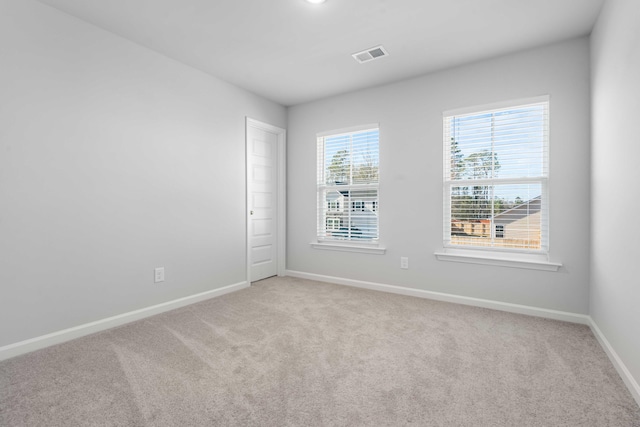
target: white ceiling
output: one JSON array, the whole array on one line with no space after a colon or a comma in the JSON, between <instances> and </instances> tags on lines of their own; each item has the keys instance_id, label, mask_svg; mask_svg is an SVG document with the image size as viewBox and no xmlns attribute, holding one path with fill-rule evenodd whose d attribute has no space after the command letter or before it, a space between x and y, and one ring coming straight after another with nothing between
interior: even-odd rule
<instances>
[{"instance_id":1,"label":"white ceiling","mask_svg":"<svg viewBox=\"0 0 640 427\"><path fill-rule=\"evenodd\" d=\"M286 106L399 80L433 71L566 39L589 34L604 0L327 0L323 5L313 5L301 0L40 0L40 1L170 57ZM381 44L390 52L388 57L362 64L356 63L351 54Z\"/></svg>"}]
</instances>

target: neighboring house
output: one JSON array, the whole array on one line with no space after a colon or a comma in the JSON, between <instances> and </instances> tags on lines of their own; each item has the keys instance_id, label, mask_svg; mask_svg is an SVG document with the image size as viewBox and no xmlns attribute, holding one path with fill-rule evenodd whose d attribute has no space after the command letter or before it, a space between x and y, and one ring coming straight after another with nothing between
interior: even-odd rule
<instances>
[{"instance_id":1,"label":"neighboring house","mask_svg":"<svg viewBox=\"0 0 640 427\"><path fill-rule=\"evenodd\" d=\"M541 232L541 197L539 196L532 199L499 214L494 217L495 237L509 239L540 240Z\"/></svg>"},{"instance_id":2,"label":"neighboring house","mask_svg":"<svg viewBox=\"0 0 640 427\"><path fill-rule=\"evenodd\" d=\"M378 205L377 196L377 191L373 190L348 190L344 191L331 191L326 194L326 224L327 234L340 237L344 235L350 230L353 237L370 234L377 229L377 209Z\"/></svg>"},{"instance_id":3,"label":"neighboring house","mask_svg":"<svg viewBox=\"0 0 640 427\"><path fill-rule=\"evenodd\" d=\"M541 219L541 197L539 196L498 214L493 219L495 239L523 240L530 241L540 241ZM491 238L491 219L465 220L454 220L451 221L451 232L452 236L462 236Z\"/></svg>"}]
</instances>

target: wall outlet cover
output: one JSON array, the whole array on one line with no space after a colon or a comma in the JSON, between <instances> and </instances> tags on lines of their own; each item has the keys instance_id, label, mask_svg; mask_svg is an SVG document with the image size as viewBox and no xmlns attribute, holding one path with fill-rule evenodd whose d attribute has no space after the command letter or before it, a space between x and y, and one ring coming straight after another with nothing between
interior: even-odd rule
<instances>
[{"instance_id":1,"label":"wall outlet cover","mask_svg":"<svg viewBox=\"0 0 640 427\"><path fill-rule=\"evenodd\" d=\"M154 269L154 281L155 283L162 282L165 280L165 272L164 267L159 267Z\"/></svg>"}]
</instances>

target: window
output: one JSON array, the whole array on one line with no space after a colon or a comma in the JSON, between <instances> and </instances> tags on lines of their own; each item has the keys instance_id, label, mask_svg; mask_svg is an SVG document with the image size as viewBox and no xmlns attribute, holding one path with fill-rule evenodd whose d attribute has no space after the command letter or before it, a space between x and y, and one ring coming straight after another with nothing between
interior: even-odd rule
<instances>
[{"instance_id":1,"label":"window","mask_svg":"<svg viewBox=\"0 0 640 427\"><path fill-rule=\"evenodd\" d=\"M328 210L331 212L336 212L340 210L340 202L337 200L330 200L326 203L328 203Z\"/></svg>"},{"instance_id":2,"label":"window","mask_svg":"<svg viewBox=\"0 0 640 427\"><path fill-rule=\"evenodd\" d=\"M317 188L318 224L317 235L318 241L341 242L376 243L378 238L378 174L379 152L379 131L376 124L353 129L318 135L317 142L318 155L317 174ZM341 211L340 206L344 207Z\"/></svg>"},{"instance_id":3,"label":"window","mask_svg":"<svg viewBox=\"0 0 640 427\"><path fill-rule=\"evenodd\" d=\"M548 179L549 103L546 97L497 108L467 111L459 113L444 113L444 244L448 248L467 248L544 253L548 252L548 200L547 193Z\"/></svg>"}]
</instances>

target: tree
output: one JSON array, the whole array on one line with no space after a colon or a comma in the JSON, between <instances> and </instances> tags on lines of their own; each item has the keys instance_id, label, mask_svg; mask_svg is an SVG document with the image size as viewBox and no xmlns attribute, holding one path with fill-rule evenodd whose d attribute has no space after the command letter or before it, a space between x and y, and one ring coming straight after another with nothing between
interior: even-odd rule
<instances>
[{"instance_id":1,"label":"tree","mask_svg":"<svg viewBox=\"0 0 640 427\"><path fill-rule=\"evenodd\" d=\"M363 155L363 161L353 166L353 171L351 171L350 156L348 150L340 150L333 155L331 163L327 168L327 184L347 185L355 183L378 182L378 164L371 155Z\"/></svg>"},{"instance_id":2,"label":"tree","mask_svg":"<svg viewBox=\"0 0 640 427\"><path fill-rule=\"evenodd\" d=\"M353 178L353 183L357 183L378 182L378 164L374 160L372 156L367 154L363 156L363 161L354 167Z\"/></svg>"},{"instance_id":3,"label":"tree","mask_svg":"<svg viewBox=\"0 0 640 427\"><path fill-rule=\"evenodd\" d=\"M450 168L451 180L455 180L460 179L463 175L465 171L465 167L464 156L461 151L456 140L452 136L450 144Z\"/></svg>"},{"instance_id":4,"label":"tree","mask_svg":"<svg viewBox=\"0 0 640 427\"><path fill-rule=\"evenodd\" d=\"M465 171L468 178L473 179L479 179L496 177L500 166L496 153L492 153L488 150L483 150L480 152L472 153L464 159L465 167Z\"/></svg>"},{"instance_id":5,"label":"tree","mask_svg":"<svg viewBox=\"0 0 640 427\"><path fill-rule=\"evenodd\" d=\"M465 167L465 174L468 179L484 179L496 177L500 166L496 153L493 153L488 150L482 150L482 151L471 154L464 159ZM467 210L468 218L473 219L485 219L492 216L490 186L488 185L476 185L472 187L471 196L471 202Z\"/></svg>"},{"instance_id":6,"label":"tree","mask_svg":"<svg viewBox=\"0 0 640 427\"><path fill-rule=\"evenodd\" d=\"M462 220L467 219L467 210L470 203L470 198L468 195L468 187L454 186L451 190L451 213L452 219L457 219ZM450 179L453 181L464 178L465 166L464 156L457 142L454 137L451 137L450 144Z\"/></svg>"},{"instance_id":7,"label":"tree","mask_svg":"<svg viewBox=\"0 0 640 427\"><path fill-rule=\"evenodd\" d=\"M330 164L327 169L328 173L326 179L328 184L349 184L350 171L349 154L348 150L341 150L335 153Z\"/></svg>"}]
</instances>

